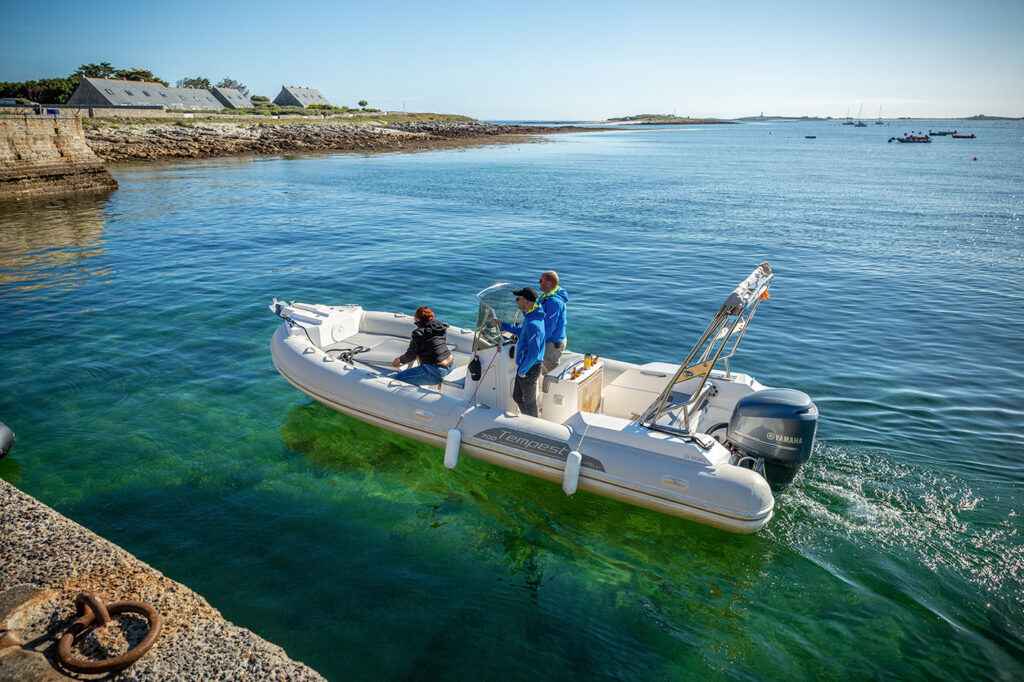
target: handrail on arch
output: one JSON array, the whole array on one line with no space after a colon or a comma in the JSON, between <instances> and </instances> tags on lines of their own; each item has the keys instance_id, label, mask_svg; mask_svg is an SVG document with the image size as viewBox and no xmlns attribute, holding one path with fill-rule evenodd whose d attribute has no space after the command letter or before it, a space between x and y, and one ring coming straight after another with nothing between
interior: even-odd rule
<instances>
[{"instance_id":1,"label":"handrail on arch","mask_svg":"<svg viewBox=\"0 0 1024 682\"><path fill-rule=\"evenodd\" d=\"M636 420L642 426L655 430L679 433L678 429L656 423L669 410L683 409L685 431L679 435L689 435L690 427L689 420L690 410L698 400L712 370L719 361L724 361L727 378L729 374L728 361L735 353L761 300L768 298L768 291L773 275L770 263L763 262L731 292L659 396ZM698 385L683 405L668 405L669 397L678 383L698 379ZM723 353L732 338L736 337L728 353Z\"/></svg>"}]
</instances>

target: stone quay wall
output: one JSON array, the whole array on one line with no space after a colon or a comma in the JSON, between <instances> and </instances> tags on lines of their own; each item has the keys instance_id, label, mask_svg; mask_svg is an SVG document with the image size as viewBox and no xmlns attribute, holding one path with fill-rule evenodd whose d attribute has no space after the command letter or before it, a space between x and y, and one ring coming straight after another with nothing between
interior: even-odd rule
<instances>
[{"instance_id":1,"label":"stone quay wall","mask_svg":"<svg viewBox=\"0 0 1024 682\"><path fill-rule=\"evenodd\" d=\"M228 622L204 598L121 549L0 479L0 682L32 680L42 682L97 678L66 672L56 660L57 641L76 618L74 600L81 591L92 591L104 602L139 600L151 605L163 616L163 632L145 655L125 670L101 677L116 682L131 680L162 680L189 681L228 680L323 681L323 677L310 668L289 658L285 652L252 632ZM120 616L109 626L84 633L71 653L87 660L106 659L124 653L146 635L145 619Z\"/></svg>"},{"instance_id":2,"label":"stone quay wall","mask_svg":"<svg viewBox=\"0 0 1024 682\"><path fill-rule=\"evenodd\" d=\"M31 115L13 116L0 116L0 199L14 199L37 195L112 189L117 188L117 182L94 153L86 140L80 119L73 116Z\"/></svg>"}]
</instances>

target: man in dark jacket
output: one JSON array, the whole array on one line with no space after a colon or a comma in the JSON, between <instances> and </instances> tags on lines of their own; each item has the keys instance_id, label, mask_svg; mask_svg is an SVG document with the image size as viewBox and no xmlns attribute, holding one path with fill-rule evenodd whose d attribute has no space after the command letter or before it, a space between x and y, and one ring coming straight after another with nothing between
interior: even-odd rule
<instances>
[{"instance_id":1,"label":"man in dark jacket","mask_svg":"<svg viewBox=\"0 0 1024 682\"><path fill-rule=\"evenodd\" d=\"M516 359L517 371L513 391L513 398L522 414L538 418L537 389L543 360L545 339L544 312L537 304L538 296L536 291L529 286L514 292L519 310L524 313L523 325L514 325L502 322L495 317L495 323L500 324L501 330L517 335L519 339L516 348Z\"/></svg>"},{"instance_id":2,"label":"man in dark jacket","mask_svg":"<svg viewBox=\"0 0 1024 682\"><path fill-rule=\"evenodd\" d=\"M437 320L430 308L424 306L417 309L414 319L416 326L411 335L410 343L406 352L392 361L392 366L397 367L403 364L407 364L418 358L420 365L411 367L397 373L394 378L414 385L429 386L440 384L452 367L454 358L446 343L446 325Z\"/></svg>"},{"instance_id":3,"label":"man in dark jacket","mask_svg":"<svg viewBox=\"0 0 1024 682\"><path fill-rule=\"evenodd\" d=\"M542 293L538 302L544 312L545 318L545 348L541 373L545 376L558 366L560 358L566 347L567 339L566 327L567 323L567 311L568 293L559 286L559 277L555 271L549 270L541 274L539 285Z\"/></svg>"}]
</instances>

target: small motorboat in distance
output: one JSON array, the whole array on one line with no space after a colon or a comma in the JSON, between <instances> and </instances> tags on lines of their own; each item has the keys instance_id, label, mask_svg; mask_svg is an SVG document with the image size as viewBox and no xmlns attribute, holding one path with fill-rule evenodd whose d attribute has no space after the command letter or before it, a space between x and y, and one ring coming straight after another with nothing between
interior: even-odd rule
<instances>
[{"instance_id":1,"label":"small motorboat in distance","mask_svg":"<svg viewBox=\"0 0 1024 682\"><path fill-rule=\"evenodd\" d=\"M929 131L929 136L947 136L954 135L958 132L954 130L955 131Z\"/></svg>"},{"instance_id":2,"label":"small motorboat in distance","mask_svg":"<svg viewBox=\"0 0 1024 682\"><path fill-rule=\"evenodd\" d=\"M973 133L968 135L960 134L953 134L951 137L955 139L974 139L977 137Z\"/></svg>"},{"instance_id":3,"label":"small motorboat in distance","mask_svg":"<svg viewBox=\"0 0 1024 682\"><path fill-rule=\"evenodd\" d=\"M680 364L653 361L640 364L566 351L558 367L542 379L539 398L540 418L520 414L512 397L516 338L496 328L493 318L515 322L520 315L511 284L498 283L477 293L478 313L474 329L448 327L447 342L455 358L454 367L438 386L418 387L395 379L391 361L407 349L414 319L402 313L368 311L356 304L333 306L273 301L269 309L284 320L271 337L271 356L278 371L296 388L331 408L384 429L445 449L444 466L456 469L460 454L561 484L568 496L582 490L738 533L755 533L773 517L774 490L788 485L811 454L819 415L808 395L796 390L767 388L749 375L732 371L729 364L760 303L767 299L773 273L765 262L733 290Z\"/></svg>"},{"instance_id":4,"label":"small motorboat in distance","mask_svg":"<svg viewBox=\"0 0 1024 682\"><path fill-rule=\"evenodd\" d=\"M933 140L928 136L908 135L904 137L897 137L895 138L898 142L903 143L929 143Z\"/></svg>"}]
</instances>

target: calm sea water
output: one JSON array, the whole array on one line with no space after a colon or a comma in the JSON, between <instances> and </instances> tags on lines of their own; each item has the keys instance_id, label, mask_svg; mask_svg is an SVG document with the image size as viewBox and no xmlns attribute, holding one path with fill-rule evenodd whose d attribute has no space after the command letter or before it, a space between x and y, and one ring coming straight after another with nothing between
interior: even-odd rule
<instances>
[{"instance_id":1,"label":"calm sea water","mask_svg":"<svg viewBox=\"0 0 1024 682\"><path fill-rule=\"evenodd\" d=\"M114 166L120 189L106 197L24 202L0 206L0 418L18 432L17 448L0 465L1 476L204 595L228 618L265 636L333 679L449 679L922 678L1021 679L1024 675L1024 553L1020 507L1024 488L1024 238L1024 124L1003 122L957 123L979 137L914 146L885 143L908 126L854 128L821 122L626 130L552 137L544 143L412 154L296 156ZM455 474L443 469L441 451L382 432L309 401L274 372L267 347L277 321L265 307L272 297L410 312L426 303L449 323L472 325L474 292L498 280L532 285L541 269L557 268L571 297L570 344L574 349L635 361L678 361L732 287L764 259L777 271L771 299L759 311L732 367L811 394L823 414L814 458L778 503L776 518L757 536L737 536L581 493L568 500L558 486L464 459Z\"/></svg>"}]
</instances>

